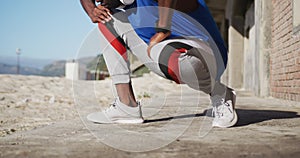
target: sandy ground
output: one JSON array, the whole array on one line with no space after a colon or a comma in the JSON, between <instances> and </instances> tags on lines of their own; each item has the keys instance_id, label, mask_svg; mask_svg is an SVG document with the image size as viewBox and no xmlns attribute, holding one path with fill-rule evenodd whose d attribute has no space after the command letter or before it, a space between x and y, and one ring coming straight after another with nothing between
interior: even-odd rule
<instances>
[{"instance_id":1,"label":"sandy ground","mask_svg":"<svg viewBox=\"0 0 300 158\"><path fill-rule=\"evenodd\" d=\"M270 98L257 98L246 92L238 91L237 110L240 119L235 127L227 129L211 128L211 117L209 117L209 97L202 93L192 90L186 86L178 85L151 74L143 77L133 79L134 89L143 106L143 111L146 123L138 125L109 125L93 124L85 119L87 114L104 109L113 101L115 94L111 89L112 85L109 79L102 81L72 81L60 78L29 76L0 75L0 157L136 157L215 157L219 156L228 157L300 157L300 104L296 102L286 101Z\"/></svg>"},{"instance_id":2,"label":"sandy ground","mask_svg":"<svg viewBox=\"0 0 300 158\"><path fill-rule=\"evenodd\" d=\"M39 127L49 125L58 121L73 119L78 116L78 115L75 103L82 101L86 104L90 104L90 102L108 107L111 102L113 102L115 94L111 87L112 87L110 79L96 82L92 81L73 81L62 78L54 77L56 78L50 77L28 76L6 75L0 75L0 120L1 124L0 129L0 136L4 137L5 136L17 132L30 130ZM160 91L163 87L172 91L176 85L169 81L152 76L148 79L144 80L140 79L135 79L139 85L135 87L137 98L144 98L142 97L150 98L150 93L156 90ZM158 83L154 85L151 82L152 79L159 79ZM81 97L76 95L85 95L88 97ZM151 93L152 97L157 96Z\"/></svg>"}]
</instances>

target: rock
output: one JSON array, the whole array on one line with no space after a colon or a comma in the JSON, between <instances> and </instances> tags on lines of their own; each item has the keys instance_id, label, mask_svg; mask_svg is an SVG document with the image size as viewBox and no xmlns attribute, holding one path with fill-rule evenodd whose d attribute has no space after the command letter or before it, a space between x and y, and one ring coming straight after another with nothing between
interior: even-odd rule
<instances>
[{"instance_id":1,"label":"rock","mask_svg":"<svg viewBox=\"0 0 300 158\"><path fill-rule=\"evenodd\" d=\"M27 98L22 101L23 103L27 103L31 101L31 99L29 98Z\"/></svg>"},{"instance_id":2,"label":"rock","mask_svg":"<svg viewBox=\"0 0 300 158\"><path fill-rule=\"evenodd\" d=\"M51 104L54 104L55 102L55 97L53 95L49 100L50 105Z\"/></svg>"},{"instance_id":3,"label":"rock","mask_svg":"<svg viewBox=\"0 0 300 158\"><path fill-rule=\"evenodd\" d=\"M10 129L11 132L16 132L16 129Z\"/></svg>"}]
</instances>

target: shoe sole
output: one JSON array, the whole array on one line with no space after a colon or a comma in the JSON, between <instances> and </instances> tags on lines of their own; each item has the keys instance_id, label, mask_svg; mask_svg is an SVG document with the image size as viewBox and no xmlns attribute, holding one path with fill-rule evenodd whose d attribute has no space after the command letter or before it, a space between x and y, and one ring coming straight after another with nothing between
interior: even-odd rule
<instances>
[{"instance_id":1,"label":"shoe sole","mask_svg":"<svg viewBox=\"0 0 300 158\"><path fill-rule=\"evenodd\" d=\"M121 119L107 120L109 119L105 120L104 120L100 118L98 118L94 116L94 117L90 115L88 115L87 118L87 120L95 123L102 124L139 124L144 122L144 119L140 118L134 119Z\"/></svg>"},{"instance_id":2,"label":"shoe sole","mask_svg":"<svg viewBox=\"0 0 300 158\"><path fill-rule=\"evenodd\" d=\"M87 119L90 121L94 123L103 124L140 124L144 123L144 120L143 119L129 120L115 120L110 122L98 121L94 119Z\"/></svg>"},{"instance_id":3,"label":"shoe sole","mask_svg":"<svg viewBox=\"0 0 300 158\"><path fill-rule=\"evenodd\" d=\"M132 120L117 120L113 121L114 123L125 124L140 124L144 122L144 120L142 119L134 119Z\"/></svg>"}]
</instances>

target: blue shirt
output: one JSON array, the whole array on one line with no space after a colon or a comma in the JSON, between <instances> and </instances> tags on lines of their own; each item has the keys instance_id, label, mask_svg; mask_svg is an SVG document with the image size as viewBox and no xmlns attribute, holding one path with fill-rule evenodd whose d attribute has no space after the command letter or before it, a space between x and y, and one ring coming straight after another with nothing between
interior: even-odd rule
<instances>
[{"instance_id":1,"label":"blue shirt","mask_svg":"<svg viewBox=\"0 0 300 158\"><path fill-rule=\"evenodd\" d=\"M207 42L211 45L212 49L215 46L214 54L220 58L220 60L217 59L218 68L224 67L220 69L219 76L223 73L227 64L228 56L227 51L228 51L222 38L218 28L204 0L198 0L199 6L196 10L186 14L179 12L174 12L172 19L171 34L169 38L180 37L189 37L198 38ZM135 30L138 35L148 44L152 36L156 33L155 28L155 24L159 17L158 7L158 3L153 0L136 0L135 3L126 8L136 8L134 9L127 9L128 17L129 21Z\"/></svg>"}]
</instances>

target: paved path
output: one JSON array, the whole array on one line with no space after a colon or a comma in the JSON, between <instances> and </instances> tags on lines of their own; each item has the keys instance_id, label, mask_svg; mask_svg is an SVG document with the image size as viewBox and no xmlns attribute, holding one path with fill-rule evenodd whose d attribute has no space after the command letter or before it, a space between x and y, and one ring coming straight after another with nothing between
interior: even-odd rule
<instances>
[{"instance_id":1,"label":"paved path","mask_svg":"<svg viewBox=\"0 0 300 158\"><path fill-rule=\"evenodd\" d=\"M0 157L28 157L32 158L37 157L111 157L115 158L122 157L143 157L147 158L156 157L246 157L281 157L285 158L290 157L300 158L300 104L291 102L273 99L263 99L250 96L243 92L238 93L237 107L237 111L240 118L238 123L235 127L227 129L213 128L212 130L209 125L211 118L206 116L205 109L207 109L210 100L202 94L195 98L192 91L187 91L181 94L169 94L164 101L164 107L154 103L159 99L146 100L143 109L144 114L147 120L146 124L136 125L103 125L90 123L86 121L84 115L95 108L86 106L85 110L78 106L77 110L82 117L82 121L79 116L70 120L54 122L55 123L24 132L19 132L0 138ZM197 106L193 105L195 99L198 99L200 104ZM141 152L128 152L130 151L143 151ZM179 96L184 96L183 99Z\"/></svg>"}]
</instances>

